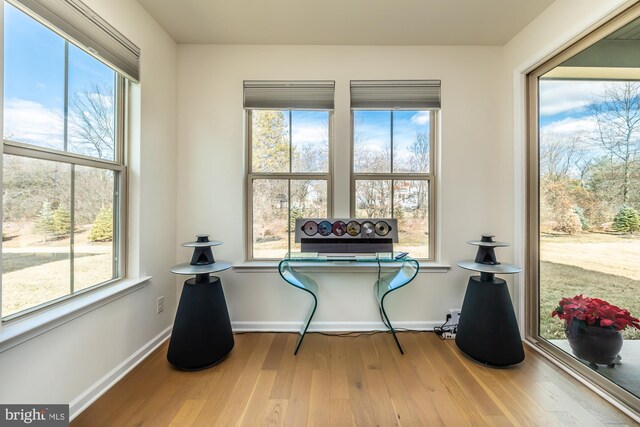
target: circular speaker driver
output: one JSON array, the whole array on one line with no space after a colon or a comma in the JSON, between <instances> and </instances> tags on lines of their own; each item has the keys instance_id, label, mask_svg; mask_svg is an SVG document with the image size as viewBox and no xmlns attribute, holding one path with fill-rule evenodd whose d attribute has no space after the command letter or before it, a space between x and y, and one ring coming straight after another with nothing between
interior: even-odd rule
<instances>
[{"instance_id":1,"label":"circular speaker driver","mask_svg":"<svg viewBox=\"0 0 640 427\"><path fill-rule=\"evenodd\" d=\"M346 231L350 236L354 237L360 234L361 228L360 224L356 221L350 221L347 225Z\"/></svg>"},{"instance_id":2,"label":"circular speaker driver","mask_svg":"<svg viewBox=\"0 0 640 427\"><path fill-rule=\"evenodd\" d=\"M332 230L333 234L337 236L341 236L345 234L347 230L347 225L342 221L337 221L333 223Z\"/></svg>"},{"instance_id":3,"label":"circular speaker driver","mask_svg":"<svg viewBox=\"0 0 640 427\"><path fill-rule=\"evenodd\" d=\"M318 225L318 233L323 236L327 236L331 234L332 230L332 226L330 222L328 221L321 221Z\"/></svg>"},{"instance_id":4,"label":"circular speaker driver","mask_svg":"<svg viewBox=\"0 0 640 427\"><path fill-rule=\"evenodd\" d=\"M318 231L318 225L316 222L312 221L307 221L302 227L302 231L308 236L312 236L316 234Z\"/></svg>"},{"instance_id":5,"label":"circular speaker driver","mask_svg":"<svg viewBox=\"0 0 640 427\"><path fill-rule=\"evenodd\" d=\"M363 234L368 237L373 235L375 231L375 227L373 223L370 221L366 221L361 224L362 230L361 229L362 234Z\"/></svg>"},{"instance_id":6,"label":"circular speaker driver","mask_svg":"<svg viewBox=\"0 0 640 427\"><path fill-rule=\"evenodd\" d=\"M381 236L385 236L390 232L391 228L387 222L385 221L377 221L375 225L375 231L377 235Z\"/></svg>"}]
</instances>

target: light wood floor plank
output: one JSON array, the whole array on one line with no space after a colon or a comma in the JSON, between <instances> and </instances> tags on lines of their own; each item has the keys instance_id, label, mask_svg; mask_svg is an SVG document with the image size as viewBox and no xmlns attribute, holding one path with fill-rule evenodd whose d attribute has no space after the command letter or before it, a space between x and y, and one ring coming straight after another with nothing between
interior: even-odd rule
<instances>
[{"instance_id":1,"label":"light wood floor plank","mask_svg":"<svg viewBox=\"0 0 640 427\"><path fill-rule=\"evenodd\" d=\"M293 356L298 334L253 333L236 335L235 348L225 360L212 368L194 372L180 371L170 366L166 360L167 343L163 345L72 422L72 427L93 426L316 426L523 426L571 425L590 426L632 426L636 423L536 353L527 349L525 362L507 369L494 369L478 364L459 351L453 341L442 341L431 333L399 333L406 355L400 354L391 336L385 333L355 337L326 336L318 334L308 334L297 356Z\"/></svg>"},{"instance_id":2,"label":"light wood floor plank","mask_svg":"<svg viewBox=\"0 0 640 427\"><path fill-rule=\"evenodd\" d=\"M285 426L297 427L306 425L307 421L310 402L310 397L314 358L317 345L316 336L310 335L305 338L304 346L295 358L292 366L283 366L282 368L286 370L293 369L294 371L287 408L285 420Z\"/></svg>"},{"instance_id":3,"label":"light wood floor plank","mask_svg":"<svg viewBox=\"0 0 640 427\"><path fill-rule=\"evenodd\" d=\"M263 421L259 424L262 426L272 426L279 427L284 426L284 422L286 413L288 400L280 399L269 399L265 412L263 415Z\"/></svg>"},{"instance_id":4,"label":"light wood floor plank","mask_svg":"<svg viewBox=\"0 0 640 427\"><path fill-rule=\"evenodd\" d=\"M171 427L185 427L192 426L196 418L206 403L206 400L200 399L195 400L191 399L186 400L178 412L175 416L171 421L169 425Z\"/></svg>"},{"instance_id":5,"label":"light wood floor plank","mask_svg":"<svg viewBox=\"0 0 640 427\"><path fill-rule=\"evenodd\" d=\"M337 401L348 400L349 396L349 390L347 370L345 344L347 339L331 339L329 345L330 358L329 359L329 367L330 379L329 388L330 398Z\"/></svg>"},{"instance_id":6,"label":"light wood floor plank","mask_svg":"<svg viewBox=\"0 0 640 427\"><path fill-rule=\"evenodd\" d=\"M261 424L265 413L269 404L269 394L275 380L276 372L272 370L261 370L258 375L258 379L243 413L239 423L243 426L253 426Z\"/></svg>"},{"instance_id":7,"label":"light wood floor plank","mask_svg":"<svg viewBox=\"0 0 640 427\"><path fill-rule=\"evenodd\" d=\"M274 339L274 334L262 334L252 352L250 357L233 389L226 391L229 397L226 404L222 409L217 421L219 425L228 426L234 425L241 420L247 406L260 377L261 368Z\"/></svg>"},{"instance_id":8,"label":"light wood floor plank","mask_svg":"<svg viewBox=\"0 0 640 427\"><path fill-rule=\"evenodd\" d=\"M329 414L329 426L336 427L351 427L355 425L352 412L350 400L348 399L330 399L328 410Z\"/></svg>"},{"instance_id":9,"label":"light wood floor plank","mask_svg":"<svg viewBox=\"0 0 640 427\"><path fill-rule=\"evenodd\" d=\"M346 343L347 374L349 389L349 398L351 406L354 423L358 426L371 426L376 424L373 414L373 410L370 399L368 395L366 378L358 349L357 341L363 337L358 338L350 338Z\"/></svg>"},{"instance_id":10,"label":"light wood floor plank","mask_svg":"<svg viewBox=\"0 0 640 427\"><path fill-rule=\"evenodd\" d=\"M277 372L276 379L270 395L270 399L284 399L288 400L291 394L291 389L293 385L293 376L294 378L296 364L298 359L293 353L296 345L299 334L282 334L282 336L286 336L287 340L284 346Z\"/></svg>"},{"instance_id":11,"label":"light wood floor plank","mask_svg":"<svg viewBox=\"0 0 640 427\"><path fill-rule=\"evenodd\" d=\"M308 413L307 422L307 426L325 426L329 425L329 413L327 409L330 403L329 400L329 383L330 381L328 369L314 369L312 372L309 409Z\"/></svg>"}]
</instances>

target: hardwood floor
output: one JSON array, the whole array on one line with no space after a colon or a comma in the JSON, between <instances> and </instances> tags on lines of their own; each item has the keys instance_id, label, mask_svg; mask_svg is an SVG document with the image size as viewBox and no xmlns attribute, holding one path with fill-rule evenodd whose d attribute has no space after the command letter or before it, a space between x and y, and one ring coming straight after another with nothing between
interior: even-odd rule
<instances>
[{"instance_id":1,"label":"hardwood floor","mask_svg":"<svg viewBox=\"0 0 640 427\"><path fill-rule=\"evenodd\" d=\"M492 369L477 364L463 355L452 341L442 341L432 333L400 333L399 338L405 350L405 356L400 355L390 334L384 333L354 337L332 337L316 334L308 334L297 356L293 354L298 334L250 333L235 336L235 348L225 361L210 369L192 372L178 371L166 362L166 343L72 422L72 426L229 426L233 425L344 426L417 426L554 425L637 425L633 421L534 352L528 350L523 364L507 369Z\"/></svg>"}]
</instances>

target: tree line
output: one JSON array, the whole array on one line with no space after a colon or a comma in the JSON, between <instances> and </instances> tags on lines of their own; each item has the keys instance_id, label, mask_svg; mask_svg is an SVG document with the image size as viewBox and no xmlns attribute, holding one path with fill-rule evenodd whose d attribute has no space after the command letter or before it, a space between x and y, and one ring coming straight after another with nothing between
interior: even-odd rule
<instances>
[{"instance_id":1,"label":"tree line","mask_svg":"<svg viewBox=\"0 0 640 427\"><path fill-rule=\"evenodd\" d=\"M540 225L543 232L577 233L581 231L610 231L630 233L640 231L640 84L633 82L616 82L606 86L603 94L588 105L586 119L590 125L573 133L540 132Z\"/></svg>"},{"instance_id":2,"label":"tree line","mask_svg":"<svg viewBox=\"0 0 640 427\"><path fill-rule=\"evenodd\" d=\"M72 225L71 204L72 190L74 195L73 226L77 232L89 228L88 239L95 242L113 240L114 171L9 155L4 155L3 188L3 239L11 237L5 228L13 226L15 231L21 233L26 230L38 235L45 241L60 239L70 234ZM70 109L67 140L69 151L103 159L113 160L115 149L115 111L113 86L95 84L72 94L69 105ZM6 138L24 142L20 136L10 135ZM34 141L34 145L42 145L43 141Z\"/></svg>"}]
</instances>

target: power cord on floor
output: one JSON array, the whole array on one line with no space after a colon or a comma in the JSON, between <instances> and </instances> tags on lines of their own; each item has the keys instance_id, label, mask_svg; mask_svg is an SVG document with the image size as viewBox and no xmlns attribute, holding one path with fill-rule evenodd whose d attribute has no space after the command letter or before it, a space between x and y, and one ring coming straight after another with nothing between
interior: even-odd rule
<instances>
[{"instance_id":1,"label":"power cord on floor","mask_svg":"<svg viewBox=\"0 0 640 427\"><path fill-rule=\"evenodd\" d=\"M446 333L451 333L455 335L457 332L457 324L449 325L448 324L448 323L451 319L451 314L447 314L445 322L440 326L434 327L434 333L440 337L440 339L444 340L448 337L445 336Z\"/></svg>"},{"instance_id":2,"label":"power cord on floor","mask_svg":"<svg viewBox=\"0 0 640 427\"><path fill-rule=\"evenodd\" d=\"M370 336L375 334L384 333L388 333L388 331L380 330L371 330L367 331L359 331L347 332L339 333L341 332L334 333L328 332L312 331L308 331L306 335L312 334L316 334L320 335L333 337L356 338L362 336ZM234 332L234 335L238 335L254 333L296 333L289 331L240 331L238 332ZM429 333L434 331L408 330L410 329L393 329L397 332L406 332L414 334L425 333Z\"/></svg>"}]
</instances>

